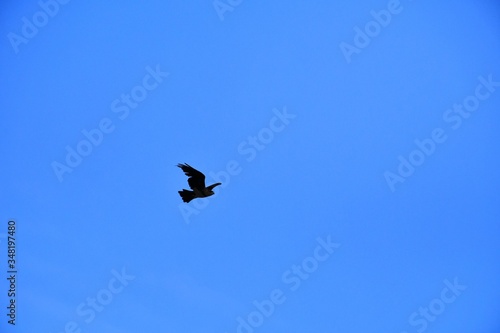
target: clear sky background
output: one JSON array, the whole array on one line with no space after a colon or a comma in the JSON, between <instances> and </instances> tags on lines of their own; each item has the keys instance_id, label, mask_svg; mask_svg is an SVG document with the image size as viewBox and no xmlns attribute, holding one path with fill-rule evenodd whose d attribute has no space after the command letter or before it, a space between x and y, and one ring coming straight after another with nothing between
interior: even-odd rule
<instances>
[{"instance_id":1,"label":"clear sky background","mask_svg":"<svg viewBox=\"0 0 500 333\"><path fill-rule=\"evenodd\" d=\"M335 1L325 2L221 0L215 8L213 1L129 1L113 2L45 0L3 3L1 14L1 96L0 143L2 154L0 230L0 331L5 332L162 332L219 333L312 332L457 332L500 333L500 193L499 125L500 97L500 6L494 1ZM207 183L222 181L214 196L185 205L177 193L188 184L177 163L188 163L207 175ZM7 221L16 220L16 326L8 325Z\"/></svg>"}]
</instances>

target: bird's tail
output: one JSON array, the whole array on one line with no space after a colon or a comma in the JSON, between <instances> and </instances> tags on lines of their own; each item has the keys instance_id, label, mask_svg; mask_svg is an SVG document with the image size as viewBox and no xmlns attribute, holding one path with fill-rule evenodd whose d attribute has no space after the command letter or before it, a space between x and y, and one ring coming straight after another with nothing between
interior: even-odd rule
<instances>
[{"instance_id":1,"label":"bird's tail","mask_svg":"<svg viewBox=\"0 0 500 333\"><path fill-rule=\"evenodd\" d=\"M181 197L184 202L188 203L195 198L195 194L194 191L191 191L184 189L182 191L178 191Z\"/></svg>"}]
</instances>

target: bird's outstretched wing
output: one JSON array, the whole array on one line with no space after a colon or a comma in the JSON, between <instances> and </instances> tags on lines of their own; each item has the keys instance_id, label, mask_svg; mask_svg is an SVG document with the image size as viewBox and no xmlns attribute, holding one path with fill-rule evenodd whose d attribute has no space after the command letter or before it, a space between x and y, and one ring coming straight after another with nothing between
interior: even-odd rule
<instances>
[{"instance_id":1,"label":"bird's outstretched wing","mask_svg":"<svg viewBox=\"0 0 500 333\"><path fill-rule=\"evenodd\" d=\"M192 167L186 163L184 164L178 164L177 166L182 169L183 172L189 177L188 179L188 183L191 189L196 189L201 190L205 189L205 175Z\"/></svg>"}]
</instances>

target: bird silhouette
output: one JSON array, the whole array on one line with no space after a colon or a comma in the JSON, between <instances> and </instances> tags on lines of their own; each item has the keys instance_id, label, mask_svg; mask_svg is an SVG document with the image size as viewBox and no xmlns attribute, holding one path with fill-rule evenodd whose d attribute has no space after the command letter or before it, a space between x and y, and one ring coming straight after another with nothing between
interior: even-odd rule
<instances>
[{"instance_id":1,"label":"bird silhouette","mask_svg":"<svg viewBox=\"0 0 500 333\"><path fill-rule=\"evenodd\" d=\"M216 183L209 186L205 188L205 175L199 171L195 169L186 163L184 164L180 164L176 165L188 176L188 183L192 191L184 189L182 191L178 191L183 201L187 203L196 198L202 198L210 196L214 194L213 188L222 184L220 183Z\"/></svg>"}]
</instances>

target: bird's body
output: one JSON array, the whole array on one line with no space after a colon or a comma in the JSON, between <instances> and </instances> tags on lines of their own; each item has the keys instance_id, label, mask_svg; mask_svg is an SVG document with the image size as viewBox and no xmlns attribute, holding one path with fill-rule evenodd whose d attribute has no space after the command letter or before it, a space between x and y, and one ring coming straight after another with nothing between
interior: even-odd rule
<instances>
[{"instance_id":1,"label":"bird's body","mask_svg":"<svg viewBox=\"0 0 500 333\"><path fill-rule=\"evenodd\" d=\"M209 186L205 188L205 175L187 164L178 164L177 166L182 169L184 173L188 176L188 183L192 191L184 189L182 191L178 191L183 201L187 203L196 198L202 198L210 196L214 194L213 188L222 184L220 183L216 183Z\"/></svg>"}]
</instances>

